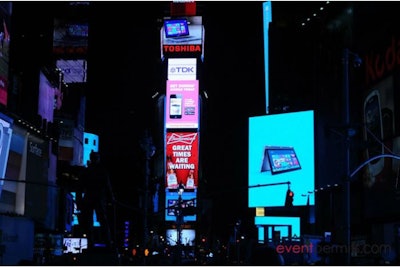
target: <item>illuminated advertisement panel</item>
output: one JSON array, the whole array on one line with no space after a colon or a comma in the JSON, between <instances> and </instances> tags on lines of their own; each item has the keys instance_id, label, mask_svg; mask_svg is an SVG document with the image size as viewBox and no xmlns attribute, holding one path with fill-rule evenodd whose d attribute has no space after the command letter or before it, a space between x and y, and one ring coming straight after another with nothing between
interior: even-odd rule
<instances>
[{"instance_id":1,"label":"illuminated advertisement panel","mask_svg":"<svg viewBox=\"0 0 400 267\"><path fill-rule=\"evenodd\" d=\"M0 114L0 172L1 178L5 177L6 169L9 156L9 153L12 136L12 124L13 120L5 115L1 113ZM0 193L1 195L2 188L5 180L1 180L0 183Z\"/></svg>"},{"instance_id":2,"label":"illuminated advertisement panel","mask_svg":"<svg viewBox=\"0 0 400 267\"><path fill-rule=\"evenodd\" d=\"M4 2L0 4L0 18L2 22L0 28L0 104L7 106L8 97L9 71L9 63L10 37L10 30L9 32L10 27L12 4L11 2Z\"/></svg>"},{"instance_id":3,"label":"illuminated advertisement panel","mask_svg":"<svg viewBox=\"0 0 400 267\"><path fill-rule=\"evenodd\" d=\"M198 187L198 142L198 133L180 132L168 132L166 136L166 183L166 188L171 189L177 189L180 182L185 186L185 190L189 189L193 190Z\"/></svg>"},{"instance_id":4,"label":"illuminated advertisement panel","mask_svg":"<svg viewBox=\"0 0 400 267\"><path fill-rule=\"evenodd\" d=\"M174 18L168 17L164 18L164 22L160 32L161 48L161 56L163 59L166 54L169 57L182 57L182 54L196 54L201 55L203 54L204 36L204 27L202 24L202 16L191 16L187 17Z\"/></svg>"},{"instance_id":5,"label":"illuminated advertisement panel","mask_svg":"<svg viewBox=\"0 0 400 267\"><path fill-rule=\"evenodd\" d=\"M307 205L307 198L301 195L309 196L310 200L309 204L314 206L314 178L315 174L314 149L314 115L313 111L298 112L268 115L249 118L249 198L249 207L275 207L284 206L288 187L294 192L294 198L293 205L298 206Z\"/></svg>"},{"instance_id":6,"label":"illuminated advertisement panel","mask_svg":"<svg viewBox=\"0 0 400 267\"><path fill-rule=\"evenodd\" d=\"M170 12L171 16L178 17L186 15L187 16L194 16L196 13L196 6L197 6L195 1L184 1L180 2L172 1L170 4Z\"/></svg>"},{"instance_id":7,"label":"illuminated advertisement panel","mask_svg":"<svg viewBox=\"0 0 400 267\"><path fill-rule=\"evenodd\" d=\"M56 99L56 91L57 95L62 94L60 89L51 84L47 78L42 71L40 71L39 84L38 110L38 113L42 118L47 120L47 122L53 122L54 114L54 109L61 107L62 97L59 102L57 97ZM61 104L57 106L57 103Z\"/></svg>"},{"instance_id":8,"label":"illuminated advertisement panel","mask_svg":"<svg viewBox=\"0 0 400 267\"><path fill-rule=\"evenodd\" d=\"M63 245L64 249L63 253L69 253L76 254L83 253L83 249L84 250L88 248L88 239L86 238L76 238L67 237L63 238Z\"/></svg>"},{"instance_id":9,"label":"illuminated advertisement panel","mask_svg":"<svg viewBox=\"0 0 400 267\"><path fill-rule=\"evenodd\" d=\"M22 159L23 159L23 155L25 146L25 137L26 131L21 130L20 128L13 124L12 129L12 135L10 143L10 147L9 152L5 175L4 177L7 177L7 181L4 181L3 190L16 194L18 186L21 186L23 183L14 182L19 180L20 173L24 166Z\"/></svg>"},{"instance_id":10,"label":"illuminated advertisement panel","mask_svg":"<svg viewBox=\"0 0 400 267\"><path fill-rule=\"evenodd\" d=\"M274 237L273 231L280 231L280 238L290 238L294 236L301 237L300 224L300 217L292 217L270 216L261 216L259 217L255 217L255 225L259 228L259 233L258 237L259 241L264 241L265 232L263 231L267 230L267 235L270 239ZM267 229L260 227L258 226L267 226Z\"/></svg>"},{"instance_id":11,"label":"illuminated advertisement panel","mask_svg":"<svg viewBox=\"0 0 400 267\"><path fill-rule=\"evenodd\" d=\"M195 58L169 58L168 61L168 69L167 76L168 80L196 80L197 70L197 59Z\"/></svg>"},{"instance_id":12,"label":"illuminated advertisement panel","mask_svg":"<svg viewBox=\"0 0 400 267\"><path fill-rule=\"evenodd\" d=\"M199 98L198 94L199 90L199 80L179 81L167 80L166 91L166 108L165 117L166 125L165 123L167 129L197 129L199 125L199 120L198 103Z\"/></svg>"},{"instance_id":13,"label":"illuminated advertisement panel","mask_svg":"<svg viewBox=\"0 0 400 267\"><path fill-rule=\"evenodd\" d=\"M74 226L79 225L79 219L81 211L79 207L83 206L82 205L82 200L84 196L84 193L71 192L73 203L72 220L71 225ZM100 227L100 223L98 220L97 215L95 211L93 211L93 222L92 226L96 227Z\"/></svg>"},{"instance_id":14,"label":"illuminated advertisement panel","mask_svg":"<svg viewBox=\"0 0 400 267\"><path fill-rule=\"evenodd\" d=\"M60 60L62 59L56 61L57 68L61 69L63 74L63 81L68 84L71 83L84 83L88 80L86 80L87 74L87 61L82 59L76 60Z\"/></svg>"},{"instance_id":15,"label":"illuminated advertisement panel","mask_svg":"<svg viewBox=\"0 0 400 267\"><path fill-rule=\"evenodd\" d=\"M264 62L265 84L265 93L266 99L265 103L266 107L266 114L270 113L268 109L269 105L269 25L272 21L272 6L271 1L265 1L267 2L263 2L263 25L264 47Z\"/></svg>"},{"instance_id":16,"label":"illuminated advertisement panel","mask_svg":"<svg viewBox=\"0 0 400 267\"><path fill-rule=\"evenodd\" d=\"M196 221L196 214L194 213L188 214L190 209L193 213L197 205L197 198L196 200L197 192L195 191L183 191L181 198L181 205L179 205L179 197L178 192L174 191L175 192L166 192L165 213L165 221L177 221L177 213L182 210L183 218L184 222ZM186 214L185 211L189 211Z\"/></svg>"},{"instance_id":17,"label":"illuminated advertisement panel","mask_svg":"<svg viewBox=\"0 0 400 267\"><path fill-rule=\"evenodd\" d=\"M195 245L195 241L196 233L195 229L182 229L181 234L180 243L185 246L193 246ZM177 245L178 235L177 229L167 229L166 232L166 240L167 244L171 246L175 246Z\"/></svg>"},{"instance_id":18,"label":"illuminated advertisement panel","mask_svg":"<svg viewBox=\"0 0 400 267\"><path fill-rule=\"evenodd\" d=\"M90 154L93 150L93 152L98 152L99 148L99 136L95 134L86 132L83 133L84 140L83 151L83 165L87 167L90 159Z\"/></svg>"},{"instance_id":19,"label":"illuminated advertisement panel","mask_svg":"<svg viewBox=\"0 0 400 267\"><path fill-rule=\"evenodd\" d=\"M359 163L368 161L367 165L359 170L363 181L365 201L364 206L364 213L367 218L389 216L398 212L399 201L398 194L399 190L397 185L393 187L393 180L386 178L398 172L400 164L398 159L383 158L379 156L392 151L393 155L399 155L400 151L400 139L398 133L398 88L398 73L388 76L371 85L371 88L365 91L361 101L363 101L361 109L363 113L362 119L363 133L363 140L366 145L363 152L363 160Z\"/></svg>"},{"instance_id":20,"label":"illuminated advertisement panel","mask_svg":"<svg viewBox=\"0 0 400 267\"><path fill-rule=\"evenodd\" d=\"M54 18L53 44L53 54L60 56L71 56L78 55L85 56L87 53L89 27L89 23L86 21L76 21L71 19L59 18Z\"/></svg>"}]
</instances>

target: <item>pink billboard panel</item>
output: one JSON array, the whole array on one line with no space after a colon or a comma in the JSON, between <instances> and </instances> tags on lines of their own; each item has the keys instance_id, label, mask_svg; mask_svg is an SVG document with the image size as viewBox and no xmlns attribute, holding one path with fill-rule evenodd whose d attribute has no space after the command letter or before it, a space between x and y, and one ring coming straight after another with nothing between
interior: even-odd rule
<instances>
[{"instance_id":1,"label":"pink billboard panel","mask_svg":"<svg viewBox=\"0 0 400 267\"><path fill-rule=\"evenodd\" d=\"M186 189L196 189L198 185L198 140L199 140L197 132L193 133L189 132L168 132L166 136L166 188L171 189L176 189L179 184L183 184Z\"/></svg>"},{"instance_id":2,"label":"pink billboard panel","mask_svg":"<svg viewBox=\"0 0 400 267\"><path fill-rule=\"evenodd\" d=\"M166 97L166 110L165 114L166 128L169 129L197 129L199 125L199 114L198 110L199 88L199 80L187 80L183 81L179 80L167 80Z\"/></svg>"},{"instance_id":3,"label":"pink billboard panel","mask_svg":"<svg viewBox=\"0 0 400 267\"><path fill-rule=\"evenodd\" d=\"M8 97L9 75L9 68L10 46L10 30L9 32L11 21L12 4L7 2L3 2L0 11L0 23L0 104L6 107L8 104Z\"/></svg>"}]
</instances>

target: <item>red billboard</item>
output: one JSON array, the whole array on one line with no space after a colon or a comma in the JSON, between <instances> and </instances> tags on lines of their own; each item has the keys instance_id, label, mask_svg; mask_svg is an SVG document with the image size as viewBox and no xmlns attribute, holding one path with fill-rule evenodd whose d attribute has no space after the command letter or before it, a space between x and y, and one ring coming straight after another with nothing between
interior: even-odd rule
<instances>
[{"instance_id":1,"label":"red billboard","mask_svg":"<svg viewBox=\"0 0 400 267\"><path fill-rule=\"evenodd\" d=\"M165 168L166 172L166 180L165 184L167 189L176 189L179 184L183 184L185 189L196 189L198 186L198 139L198 133L186 132L168 132L166 135L166 164Z\"/></svg>"}]
</instances>

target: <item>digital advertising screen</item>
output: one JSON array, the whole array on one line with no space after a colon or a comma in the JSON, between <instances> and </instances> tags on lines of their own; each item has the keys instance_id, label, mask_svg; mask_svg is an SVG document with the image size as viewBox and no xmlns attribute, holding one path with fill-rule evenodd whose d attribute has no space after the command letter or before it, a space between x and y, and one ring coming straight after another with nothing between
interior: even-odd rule
<instances>
[{"instance_id":1,"label":"digital advertising screen","mask_svg":"<svg viewBox=\"0 0 400 267\"><path fill-rule=\"evenodd\" d=\"M93 150L93 152L98 152L99 150L99 136L96 134L85 132L83 134L84 139L83 150L83 165L87 167L90 159L90 154Z\"/></svg>"},{"instance_id":2,"label":"digital advertising screen","mask_svg":"<svg viewBox=\"0 0 400 267\"><path fill-rule=\"evenodd\" d=\"M199 55L203 55L204 37L204 27L202 23L202 16L185 16L177 18L165 17L163 23L160 33L161 54L161 58L164 58L164 56L171 57L184 57L179 55L186 54Z\"/></svg>"},{"instance_id":3,"label":"digital advertising screen","mask_svg":"<svg viewBox=\"0 0 400 267\"><path fill-rule=\"evenodd\" d=\"M53 44L53 53L58 56L76 56L74 55L86 56L87 52L89 32L89 25L88 21L82 20L78 20L67 18L63 18L59 17L54 19Z\"/></svg>"},{"instance_id":4,"label":"digital advertising screen","mask_svg":"<svg viewBox=\"0 0 400 267\"><path fill-rule=\"evenodd\" d=\"M399 116L398 107L398 83L400 75L398 72L392 75L389 75L375 83L369 89L364 92L361 110L362 110L363 140L365 144L363 154L363 158L360 162L370 161L358 174L362 176L365 200L364 207L364 215L369 218L378 217L388 217L397 213L399 204L399 189L396 181L396 187L394 185L400 165L399 159L378 157L380 155L393 153L395 156L400 154Z\"/></svg>"},{"instance_id":5,"label":"digital advertising screen","mask_svg":"<svg viewBox=\"0 0 400 267\"><path fill-rule=\"evenodd\" d=\"M166 200L165 205L166 203L165 221L177 221L177 212L179 208L182 212L185 208L191 208L192 212L197 206L196 204L197 202L197 191L188 192L186 191L183 192L181 198L181 204L179 207L179 197L178 192L171 192L167 191L166 194ZM196 214L185 215L185 213L182 214L184 214L183 218L184 222L196 221Z\"/></svg>"},{"instance_id":6,"label":"digital advertising screen","mask_svg":"<svg viewBox=\"0 0 400 267\"><path fill-rule=\"evenodd\" d=\"M281 238L290 238L294 236L300 237L301 232L300 225L300 217L296 217L274 216L260 216L255 218L255 224L259 229L258 233L258 237L259 241L268 241L264 240L265 232L270 239L274 237L273 231L278 231ZM263 225L265 227L259 227Z\"/></svg>"},{"instance_id":7,"label":"digital advertising screen","mask_svg":"<svg viewBox=\"0 0 400 267\"><path fill-rule=\"evenodd\" d=\"M1 113L0 114L0 172L1 178L5 177L10 148L11 140L13 131L12 130L12 126L13 120L7 116ZM2 188L4 184L4 180L0 180L0 196L1 194Z\"/></svg>"},{"instance_id":8,"label":"digital advertising screen","mask_svg":"<svg viewBox=\"0 0 400 267\"><path fill-rule=\"evenodd\" d=\"M167 79L170 80L196 80L197 76L197 59L195 58L168 58L168 64Z\"/></svg>"},{"instance_id":9,"label":"digital advertising screen","mask_svg":"<svg viewBox=\"0 0 400 267\"><path fill-rule=\"evenodd\" d=\"M19 127L13 127L13 128L9 152L5 176L3 177L7 177L7 181L4 181L3 190L16 194L18 187L23 186L23 183L18 183L19 178L21 170L26 167L23 163L23 156L25 147L25 143L27 138L26 135L26 131L21 131Z\"/></svg>"},{"instance_id":10,"label":"digital advertising screen","mask_svg":"<svg viewBox=\"0 0 400 267\"><path fill-rule=\"evenodd\" d=\"M186 18L178 18L174 19L165 19L164 22L165 37L168 38L181 37L185 36L185 37L189 36L189 26L188 22Z\"/></svg>"},{"instance_id":11,"label":"digital advertising screen","mask_svg":"<svg viewBox=\"0 0 400 267\"><path fill-rule=\"evenodd\" d=\"M185 190L195 190L198 186L198 178L199 150L199 132L190 133L192 132L167 132L166 137L166 179L165 184L167 189L177 189L179 184L182 184L185 188Z\"/></svg>"},{"instance_id":12,"label":"digital advertising screen","mask_svg":"<svg viewBox=\"0 0 400 267\"><path fill-rule=\"evenodd\" d=\"M315 182L314 119L314 111L302 111L297 112L258 116L249 118L249 153L248 164L249 207L281 207L285 205L286 192L289 186L294 195L293 205L298 206L307 205L307 196L309 195L309 204L314 206L314 186Z\"/></svg>"},{"instance_id":13,"label":"digital advertising screen","mask_svg":"<svg viewBox=\"0 0 400 267\"><path fill-rule=\"evenodd\" d=\"M176 17L185 16L183 15L190 16L195 16L196 14L196 8L197 6L195 1L172 1L169 6L171 16Z\"/></svg>"},{"instance_id":14,"label":"digital advertising screen","mask_svg":"<svg viewBox=\"0 0 400 267\"><path fill-rule=\"evenodd\" d=\"M74 226L79 225L79 215L81 212L80 208L79 206L81 205L84 194L84 193L71 192L73 204L72 219L71 225ZM93 211L93 227L100 227L100 223L97 218L97 215L95 211Z\"/></svg>"},{"instance_id":15,"label":"digital advertising screen","mask_svg":"<svg viewBox=\"0 0 400 267\"><path fill-rule=\"evenodd\" d=\"M88 247L88 239L86 238L76 238L64 237L63 240L63 245L64 249L63 253L79 254L83 252L83 250L87 249Z\"/></svg>"},{"instance_id":16,"label":"digital advertising screen","mask_svg":"<svg viewBox=\"0 0 400 267\"><path fill-rule=\"evenodd\" d=\"M268 109L269 105L269 26L272 21L272 6L271 1L266 1L262 3L263 13L263 21L264 53L264 62L265 84L265 94L266 98L265 102L266 108L266 114L270 113Z\"/></svg>"},{"instance_id":17,"label":"digital advertising screen","mask_svg":"<svg viewBox=\"0 0 400 267\"><path fill-rule=\"evenodd\" d=\"M39 84L38 108L38 113L42 118L47 120L47 122L53 122L54 114L54 110L56 107L56 91L60 90L56 87L57 86L52 85L48 79L42 71L40 71Z\"/></svg>"},{"instance_id":18,"label":"digital advertising screen","mask_svg":"<svg viewBox=\"0 0 400 267\"><path fill-rule=\"evenodd\" d=\"M1 3L0 4L0 18L2 23L0 25L0 104L7 106L8 98L9 74L10 40L11 40L10 31L10 27L12 8L12 1L6 1Z\"/></svg>"},{"instance_id":19,"label":"digital advertising screen","mask_svg":"<svg viewBox=\"0 0 400 267\"><path fill-rule=\"evenodd\" d=\"M61 69L63 74L63 79L64 83L68 84L73 83L85 83L87 80L87 61L83 59L69 60L58 59L56 63L57 68Z\"/></svg>"},{"instance_id":20,"label":"digital advertising screen","mask_svg":"<svg viewBox=\"0 0 400 267\"><path fill-rule=\"evenodd\" d=\"M199 125L199 80L167 80L166 88L165 119L165 125L167 129L197 129Z\"/></svg>"},{"instance_id":21,"label":"digital advertising screen","mask_svg":"<svg viewBox=\"0 0 400 267\"><path fill-rule=\"evenodd\" d=\"M182 229L181 232L181 244L185 246L193 246L195 245L195 241L196 233L195 229ZM166 232L166 242L171 246L175 246L177 245L178 235L177 229L167 229Z\"/></svg>"},{"instance_id":22,"label":"digital advertising screen","mask_svg":"<svg viewBox=\"0 0 400 267\"><path fill-rule=\"evenodd\" d=\"M187 44L202 44L203 34L202 16L191 16L189 17L172 18L168 17L164 18L162 30L162 42L164 45Z\"/></svg>"}]
</instances>

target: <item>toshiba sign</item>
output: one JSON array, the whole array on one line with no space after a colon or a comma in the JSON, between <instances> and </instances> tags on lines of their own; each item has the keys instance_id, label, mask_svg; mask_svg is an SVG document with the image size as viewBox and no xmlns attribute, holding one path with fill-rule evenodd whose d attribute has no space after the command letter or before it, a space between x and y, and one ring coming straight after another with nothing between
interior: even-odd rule
<instances>
[{"instance_id":1,"label":"toshiba sign","mask_svg":"<svg viewBox=\"0 0 400 267\"><path fill-rule=\"evenodd\" d=\"M166 53L200 53L202 52L202 48L200 44L193 44L189 45L163 45L163 52Z\"/></svg>"}]
</instances>

